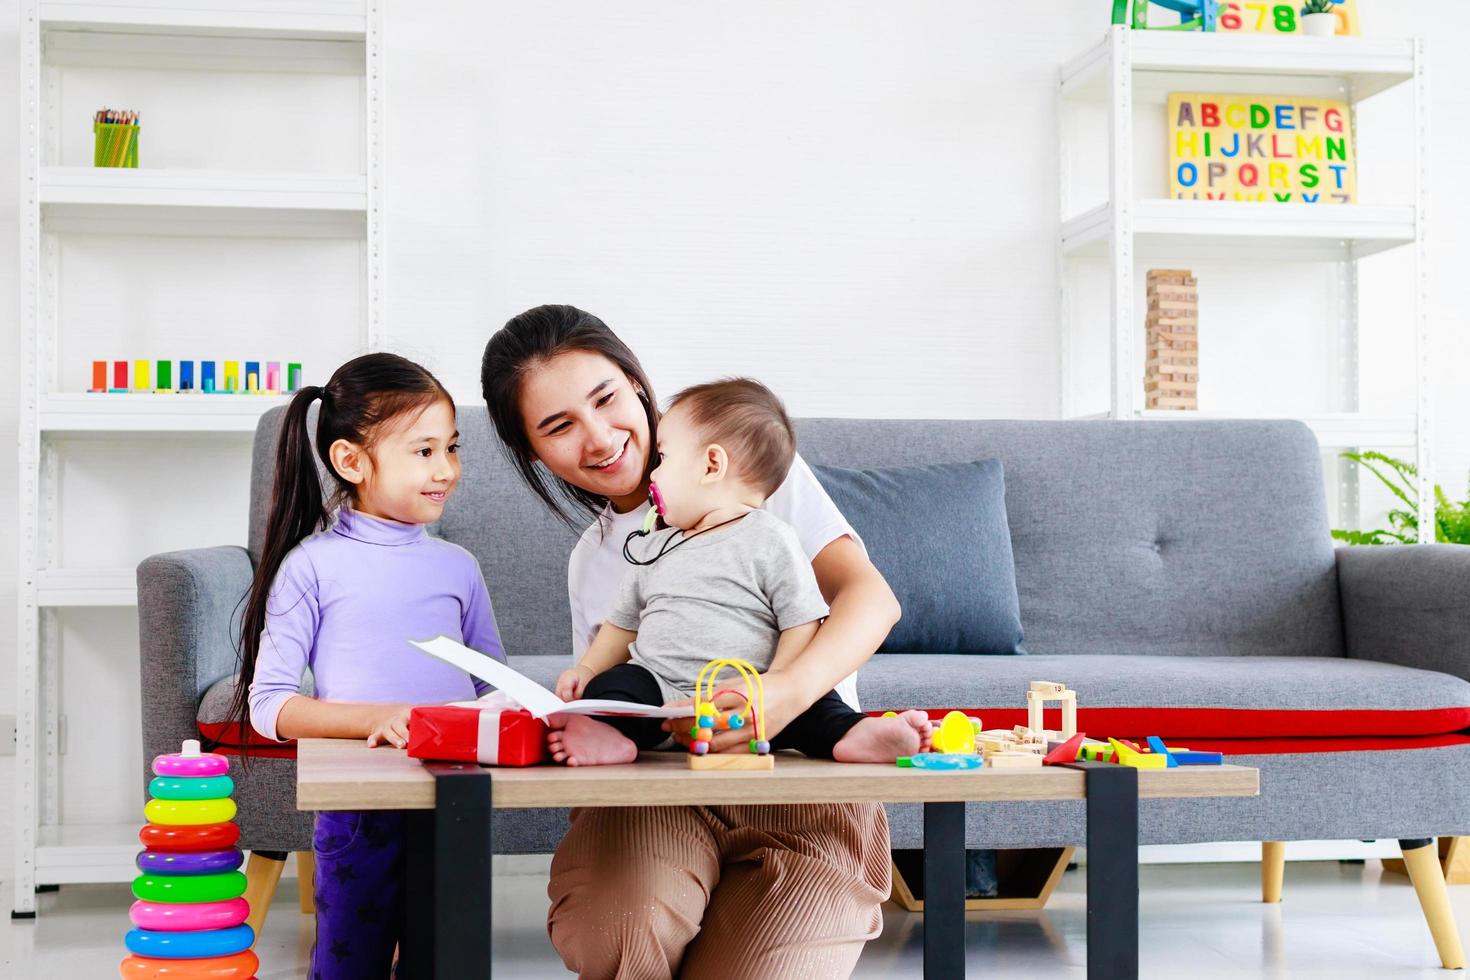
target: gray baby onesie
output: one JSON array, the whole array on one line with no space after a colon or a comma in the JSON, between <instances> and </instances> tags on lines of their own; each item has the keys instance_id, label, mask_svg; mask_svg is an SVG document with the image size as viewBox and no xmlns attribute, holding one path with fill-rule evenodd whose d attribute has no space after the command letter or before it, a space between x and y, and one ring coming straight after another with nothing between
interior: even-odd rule
<instances>
[{"instance_id":1,"label":"gray baby onesie","mask_svg":"<svg viewBox=\"0 0 1470 980\"><path fill-rule=\"evenodd\" d=\"M736 658L748 661L760 672L770 667L781 631L826 617L829 611L794 529L764 510L754 510L733 524L686 538L680 529L667 529L634 541L629 552L639 560L649 560L667 545L669 549L650 566L629 566L605 622L639 634L630 648L632 662L648 668L660 682L666 701L692 696L699 672L713 659Z\"/></svg>"}]
</instances>

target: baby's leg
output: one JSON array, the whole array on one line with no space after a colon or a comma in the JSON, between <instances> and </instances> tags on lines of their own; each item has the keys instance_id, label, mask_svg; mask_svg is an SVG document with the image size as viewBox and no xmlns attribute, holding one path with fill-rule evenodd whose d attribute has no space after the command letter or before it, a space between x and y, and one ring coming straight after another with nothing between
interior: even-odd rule
<instances>
[{"instance_id":1,"label":"baby's leg","mask_svg":"<svg viewBox=\"0 0 1470 980\"><path fill-rule=\"evenodd\" d=\"M911 755L930 750L933 726L926 713L920 710L907 710L893 717L866 717L851 728L845 736L834 746L833 757L840 762L891 763L898 757Z\"/></svg>"},{"instance_id":2,"label":"baby's leg","mask_svg":"<svg viewBox=\"0 0 1470 980\"><path fill-rule=\"evenodd\" d=\"M932 725L923 711L907 711L893 718L874 718L853 710L834 692L829 692L799 716L773 740L773 749L794 748L811 757L832 758L844 762L892 762L899 757L927 750L931 742Z\"/></svg>"},{"instance_id":3,"label":"baby's leg","mask_svg":"<svg viewBox=\"0 0 1470 980\"><path fill-rule=\"evenodd\" d=\"M574 766L620 764L634 761L639 750L654 747L667 738L659 719L606 717L598 718L576 715L554 715L549 718L548 746L554 761ZM644 667L624 662L593 678L582 692L582 698L616 700L655 706L664 702L657 679Z\"/></svg>"}]
</instances>

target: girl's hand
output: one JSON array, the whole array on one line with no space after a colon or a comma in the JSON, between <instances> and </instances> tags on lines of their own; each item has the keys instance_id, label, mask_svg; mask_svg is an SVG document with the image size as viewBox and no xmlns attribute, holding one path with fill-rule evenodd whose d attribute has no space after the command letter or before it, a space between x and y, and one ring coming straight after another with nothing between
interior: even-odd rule
<instances>
[{"instance_id":1,"label":"girl's hand","mask_svg":"<svg viewBox=\"0 0 1470 980\"><path fill-rule=\"evenodd\" d=\"M375 747L379 745L390 744L401 749L407 746L409 731L409 717L413 705L401 704L397 705L385 705L382 715L374 721L366 741L369 747Z\"/></svg>"},{"instance_id":2,"label":"girl's hand","mask_svg":"<svg viewBox=\"0 0 1470 980\"><path fill-rule=\"evenodd\" d=\"M785 675L777 670L761 675L765 698L765 726L761 729L760 738L769 741L813 702L801 702L801 696ZM749 751L748 744L755 736L755 718L750 711L745 727L715 732L711 740L710 752ZM664 720L662 728L670 733L676 742L688 749L691 739L689 732L696 722L693 717ZM744 698L732 692L716 695L714 703L721 712L744 707L746 703ZM668 703L671 706L692 706L694 699L684 699Z\"/></svg>"},{"instance_id":3,"label":"girl's hand","mask_svg":"<svg viewBox=\"0 0 1470 980\"><path fill-rule=\"evenodd\" d=\"M580 693L595 675L590 668L581 665L577 665L561 673L554 686L554 692L562 701L569 701L576 700Z\"/></svg>"}]
</instances>

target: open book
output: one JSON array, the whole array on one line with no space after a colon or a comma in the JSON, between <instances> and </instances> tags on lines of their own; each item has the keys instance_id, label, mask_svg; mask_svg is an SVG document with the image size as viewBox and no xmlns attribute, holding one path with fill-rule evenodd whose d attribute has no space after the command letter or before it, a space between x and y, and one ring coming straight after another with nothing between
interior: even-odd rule
<instances>
[{"instance_id":1,"label":"open book","mask_svg":"<svg viewBox=\"0 0 1470 980\"><path fill-rule=\"evenodd\" d=\"M623 701L592 699L565 702L554 693L503 663L443 635L428 641L409 641L417 648L471 674L490 684L539 718L554 714L607 715L658 718L693 717L693 707L646 706Z\"/></svg>"}]
</instances>

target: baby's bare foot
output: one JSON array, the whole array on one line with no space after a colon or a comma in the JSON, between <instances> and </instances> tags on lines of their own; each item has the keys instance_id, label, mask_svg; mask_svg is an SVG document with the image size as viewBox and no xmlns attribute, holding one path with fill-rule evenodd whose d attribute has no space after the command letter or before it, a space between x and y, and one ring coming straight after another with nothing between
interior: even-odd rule
<instances>
[{"instance_id":1,"label":"baby's bare foot","mask_svg":"<svg viewBox=\"0 0 1470 980\"><path fill-rule=\"evenodd\" d=\"M840 762L887 763L901 757L927 751L931 748L933 724L922 710L909 710L892 717L879 718L869 717L852 727L834 748L834 758Z\"/></svg>"},{"instance_id":2,"label":"baby's bare foot","mask_svg":"<svg viewBox=\"0 0 1470 980\"><path fill-rule=\"evenodd\" d=\"M550 729L547 736L548 746L554 761L571 766L587 766L631 763L636 760L638 749L633 742L612 726L589 717L578 715L553 715L547 718Z\"/></svg>"}]
</instances>

